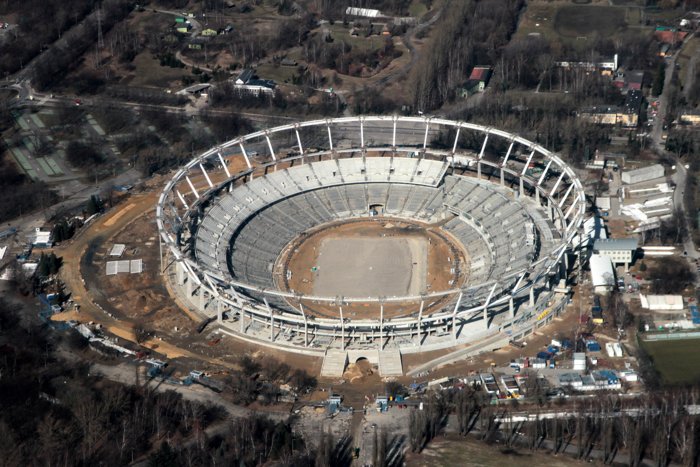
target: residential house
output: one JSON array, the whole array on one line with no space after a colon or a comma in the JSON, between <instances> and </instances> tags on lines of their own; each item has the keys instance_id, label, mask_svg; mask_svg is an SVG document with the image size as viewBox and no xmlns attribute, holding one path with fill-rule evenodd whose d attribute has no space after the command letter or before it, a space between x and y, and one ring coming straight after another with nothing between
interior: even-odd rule
<instances>
[{"instance_id":1,"label":"residential house","mask_svg":"<svg viewBox=\"0 0 700 467\"><path fill-rule=\"evenodd\" d=\"M462 88L458 90L458 94L462 97L466 97L469 95L484 91L488 84L492 75L492 68L489 66L475 66L472 70L468 79L465 83Z\"/></svg>"},{"instance_id":2,"label":"residential house","mask_svg":"<svg viewBox=\"0 0 700 467\"><path fill-rule=\"evenodd\" d=\"M654 38L658 41L662 43L669 44L672 46L681 43L689 33L685 31L680 31L675 28L670 28L661 26L657 27L654 33Z\"/></svg>"},{"instance_id":3,"label":"residential house","mask_svg":"<svg viewBox=\"0 0 700 467\"><path fill-rule=\"evenodd\" d=\"M258 96L260 93L267 94L273 94L277 84L272 80L261 79L256 76L254 70L250 69L244 69L239 75L234 82L234 88L239 90L239 91L252 93Z\"/></svg>"}]
</instances>

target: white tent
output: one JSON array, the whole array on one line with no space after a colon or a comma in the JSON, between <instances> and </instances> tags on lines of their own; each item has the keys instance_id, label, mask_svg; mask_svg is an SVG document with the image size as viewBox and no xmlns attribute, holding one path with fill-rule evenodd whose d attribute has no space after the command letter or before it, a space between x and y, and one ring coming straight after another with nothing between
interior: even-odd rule
<instances>
[{"instance_id":1,"label":"white tent","mask_svg":"<svg viewBox=\"0 0 700 467\"><path fill-rule=\"evenodd\" d=\"M595 254L591 256L589 264L590 266L592 281L595 293L606 294L611 291L615 284L615 275L611 259L606 256Z\"/></svg>"},{"instance_id":2,"label":"white tent","mask_svg":"<svg viewBox=\"0 0 700 467\"><path fill-rule=\"evenodd\" d=\"M680 311L684 310L683 299L681 295L644 295L640 294L641 306L644 308L654 311L664 311L673 310Z\"/></svg>"}]
</instances>

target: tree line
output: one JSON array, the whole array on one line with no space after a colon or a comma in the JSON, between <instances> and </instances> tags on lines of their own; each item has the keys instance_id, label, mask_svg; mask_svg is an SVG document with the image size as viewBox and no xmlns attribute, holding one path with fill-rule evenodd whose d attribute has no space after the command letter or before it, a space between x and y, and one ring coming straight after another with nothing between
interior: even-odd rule
<instances>
[{"instance_id":1,"label":"tree line","mask_svg":"<svg viewBox=\"0 0 700 467\"><path fill-rule=\"evenodd\" d=\"M634 398L623 398L616 394L606 394L593 398L570 400L561 399L553 406L542 400L537 402L537 378L531 378L528 395L530 403L523 405L515 403L493 406L488 395L470 385L430 395L425 402L426 410L411 413L409 425L411 451L419 452L445 427L447 415L452 412L457 421L456 432L462 436L471 435L488 444L497 443L512 451L538 451L555 455L564 454L579 459L596 459L606 464L623 462L628 465L637 466L650 461L655 465L696 465L700 458L700 417L687 408L697 407L700 397L697 387L681 388L653 392Z\"/></svg>"},{"instance_id":2,"label":"tree line","mask_svg":"<svg viewBox=\"0 0 700 467\"><path fill-rule=\"evenodd\" d=\"M414 68L410 80L414 90L413 105L415 109L424 111L436 109L453 96L454 90L465 81L467 75L475 65L491 65L495 64L503 48L508 42L517 25L518 16L523 4L521 0L488 0L470 1L450 1L445 4L440 20L433 27L433 35L430 40L428 52L421 54L418 62Z\"/></svg>"}]
</instances>

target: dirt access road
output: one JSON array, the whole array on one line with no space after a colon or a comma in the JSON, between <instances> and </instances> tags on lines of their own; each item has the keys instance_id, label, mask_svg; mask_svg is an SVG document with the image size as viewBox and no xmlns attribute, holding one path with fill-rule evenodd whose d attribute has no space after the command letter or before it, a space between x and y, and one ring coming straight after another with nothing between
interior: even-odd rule
<instances>
[{"instance_id":1,"label":"dirt access road","mask_svg":"<svg viewBox=\"0 0 700 467\"><path fill-rule=\"evenodd\" d=\"M134 325L131 321L116 319L111 317L93 302L81 272L81 261L85 254L89 245L93 242L108 239L116 234L127 225L138 217L154 209L159 191L148 191L131 196L124 204L97 218L95 222L82 231L73 239L55 249L56 254L64 259L60 272L60 278L71 293L72 299L80 306L79 313L72 312L55 315L56 320L77 319L83 322L93 321L101 324L111 333L129 341L136 342L133 330ZM165 355L169 358L185 357L200 358L202 357L163 341L149 340L142 345Z\"/></svg>"}]
</instances>

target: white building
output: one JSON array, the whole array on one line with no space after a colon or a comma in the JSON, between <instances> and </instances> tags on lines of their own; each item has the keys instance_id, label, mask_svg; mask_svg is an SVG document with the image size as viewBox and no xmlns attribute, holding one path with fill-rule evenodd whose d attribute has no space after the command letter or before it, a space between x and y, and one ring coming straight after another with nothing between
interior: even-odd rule
<instances>
[{"instance_id":1,"label":"white building","mask_svg":"<svg viewBox=\"0 0 700 467\"><path fill-rule=\"evenodd\" d=\"M621 239L599 239L594 242L593 249L593 253L604 256L609 257L614 264L624 264L627 271L634 258L634 254L638 247L638 242L636 238L623 238Z\"/></svg>"},{"instance_id":2,"label":"white building","mask_svg":"<svg viewBox=\"0 0 700 467\"><path fill-rule=\"evenodd\" d=\"M682 295L640 295L641 306L652 311L682 311L684 308Z\"/></svg>"},{"instance_id":3,"label":"white building","mask_svg":"<svg viewBox=\"0 0 700 467\"><path fill-rule=\"evenodd\" d=\"M241 92L251 93L257 96L264 94L274 95L276 84L273 80L261 79L255 76L255 71L251 69L244 69L239 75L234 82L234 88Z\"/></svg>"},{"instance_id":4,"label":"white building","mask_svg":"<svg viewBox=\"0 0 700 467\"><path fill-rule=\"evenodd\" d=\"M49 248L53 246L53 242L52 235L51 231L43 231L38 226L31 237L32 246L39 248Z\"/></svg>"},{"instance_id":5,"label":"white building","mask_svg":"<svg viewBox=\"0 0 700 467\"><path fill-rule=\"evenodd\" d=\"M626 184L632 184L639 183L664 177L665 173L664 167L660 164L655 164L650 166L628 171L624 171L621 176L622 182Z\"/></svg>"},{"instance_id":6,"label":"white building","mask_svg":"<svg viewBox=\"0 0 700 467\"><path fill-rule=\"evenodd\" d=\"M348 16L355 16L373 18L377 18L383 16L381 12L377 9L373 9L353 7L347 7L345 13Z\"/></svg>"},{"instance_id":7,"label":"white building","mask_svg":"<svg viewBox=\"0 0 700 467\"><path fill-rule=\"evenodd\" d=\"M604 295L612 291L615 284L615 276L612 262L609 257L601 255L593 254L590 259L589 264L591 272L592 282L594 289L594 293Z\"/></svg>"}]
</instances>

